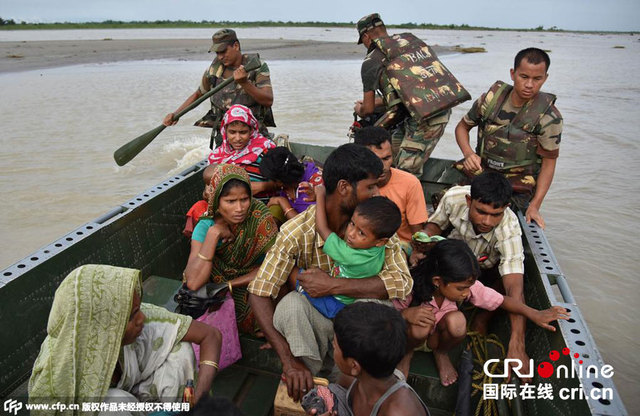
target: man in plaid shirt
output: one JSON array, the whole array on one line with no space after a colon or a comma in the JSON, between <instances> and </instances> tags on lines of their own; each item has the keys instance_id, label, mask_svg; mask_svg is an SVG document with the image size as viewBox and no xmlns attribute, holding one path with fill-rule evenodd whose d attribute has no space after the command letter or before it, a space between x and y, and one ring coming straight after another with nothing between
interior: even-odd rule
<instances>
[{"instance_id":1,"label":"man in plaid shirt","mask_svg":"<svg viewBox=\"0 0 640 416\"><path fill-rule=\"evenodd\" d=\"M332 295L347 295L355 298L375 300L404 299L411 291L413 284L399 239L395 234L385 245L385 264L378 275L362 279L338 279L329 277L333 262L322 250L324 242L315 230L315 205L311 207L283 225L275 243L268 253L256 277L248 286L249 300L261 329L281 360L289 394L294 400L298 400L313 387L313 376L321 372L326 375L335 371L332 355L333 323L314 308L303 294L295 291L289 293L274 307L273 301L291 273L302 269L297 278L302 288L312 297ZM383 169L381 160L366 147L354 144L345 144L334 150L325 161L323 176L326 192L327 217L330 228L342 238L355 207L361 201L378 194L377 181Z\"/></svg>"}]
</instances>

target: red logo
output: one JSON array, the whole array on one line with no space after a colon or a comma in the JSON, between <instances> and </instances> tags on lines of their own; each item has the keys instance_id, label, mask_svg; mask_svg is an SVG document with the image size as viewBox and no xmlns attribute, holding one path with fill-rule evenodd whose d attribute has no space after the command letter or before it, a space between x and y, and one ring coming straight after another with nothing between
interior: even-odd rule
<instances>
[{"instance_id":1,"label":"red logo","mask_svg":"<svg viewBox=\"0 0 640 416\"><path fill-rule=\"evenodd\" d=\"M554 366L549 362L544 361L540 363L537 367L537 371L541 378L549 378L554 372ZM557 350L552 350L549 354L550 360L554 362L560 358L560 354ZM570 348L563 348L562 353L564 355L570 355ZM574 353L573 356L576 360L580 357L579 353ZM583 364L583 360L578 360L579 364Z\"/></svg>"}]
</instances>

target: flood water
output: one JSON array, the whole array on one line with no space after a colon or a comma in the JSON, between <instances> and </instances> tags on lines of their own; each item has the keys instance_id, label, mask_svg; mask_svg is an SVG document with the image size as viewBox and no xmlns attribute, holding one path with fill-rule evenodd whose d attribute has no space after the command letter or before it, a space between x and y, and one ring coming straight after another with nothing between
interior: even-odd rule
<instances>
[{"instance_id":1,"label":"flood water","mask_svg":"<svg viewBox=\"0 0 640 416\"><path fill-rule=\"evenodd\" d=\"M564 133L554 182L541 210L547 223L546 234L606 363L614 366L614 380L629 411L640 406L638 382L640 341L638 296L640 292L637 247L640 242L636 229L640 177L639 148L636 125L640 115L640 36L543 33L437 31L422 30L413 32L431 44L486 47L488 53L467 55L455 54L440 57L475 99L497 79L508 80L514 54L523 47L534 46L551 51L550 77L542 90L558 95L557 105L564 118ZM0 267L5 267L204 157L208 143L208 130L190 126L206 111L207 104L187 114L178 125L165 130L150 146L125 167L118 167L111 157L115 148L158 125L164 114L176 108L196 87L208 63L205 51L201 62L154 61L75 66L0 75L0 117L2 129L0 136L1 247ZM274 133L288 133L292 140L331 145L343 144L352 118L353 101L361 97L360 61L283 61L269 61L275 97L274 112L278 126ZM211 31L190 29L173 31L106 31L0 32L0 40L37 40L39 36L55 39L150 37L208 38ZM352 29L239 29L239 38L283 38L353 41ZM455 125L472 104L468 101L455 108L451 121L433 156L460 159L453 133Z\"/></svg>"}]
</instances>

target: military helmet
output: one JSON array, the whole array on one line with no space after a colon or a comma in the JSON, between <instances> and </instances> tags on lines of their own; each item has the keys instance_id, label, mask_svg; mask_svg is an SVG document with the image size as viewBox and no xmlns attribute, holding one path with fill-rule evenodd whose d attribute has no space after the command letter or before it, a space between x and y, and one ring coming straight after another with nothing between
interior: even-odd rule
<instances>
[{"instance_id":1,"label":"military helmet","mask_svg":"<svg viewBox=\"0 0 640 416\"><path fill-rule=\"evenodd\" d=\"M228 46L233 44L234 42L238 41L236 33L234 30L225 28L215 32L211 39L213 43L208 52L223 52Z\"/></svg>"},{"instance_id":2,"label":"military helmet","mask_svg":"<svg viewBox=\"0 0 640 416\"><path fill-rule=\"evenodd\" d=\"M378 13L374 13L363 17L357 22L356 28L359 34L358 44L362 44L362 35L367 32L367 31L379 26L383 26L384 24Z\"/></svg>"}]
</instances>

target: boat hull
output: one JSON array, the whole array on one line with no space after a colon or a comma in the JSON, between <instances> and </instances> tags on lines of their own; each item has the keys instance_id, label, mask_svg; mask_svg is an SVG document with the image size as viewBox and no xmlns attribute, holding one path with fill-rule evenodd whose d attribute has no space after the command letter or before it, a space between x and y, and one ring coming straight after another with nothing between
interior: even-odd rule
<instances>
[{"instance_id":1,"label":"boat hull","mask_svg":"<svg viewBox=\"0 0 640 416\"><path fill-rule=\"evenodd\" d=\"M189 255L189 240L182 235L186 212L194 202L201 198L202 186L201 172L207 164L203 161L149 189L99 218L82 226L6 269L0 275L0 360L0 397L22 398L26 397L26 382L45 336L48 316L57 287L68 273L82 264L108 264L140 269L147 284L151 283L150 276L179 280ZM539 309L558 304L571 310L572 318L570 322L561 321L557 332L545 331L529 322L527 328L527 349L535 364L549 360L549 351L566 349L579 352L586 365L602 366L603 362L563 274L541 229L525 223L522 213L517 213L522 226L526 258L525 296L528 304ZM260 341L249 337L242 337L244 357L238 364L220 374L214 387L214 393L234 398L248 415L270 412L268 395L275 391L281 370L279 361L273 351L259 349ZM552 383L554 390L583 388L586 393L598 388L611 388L614 394L612 400L562 400L556 395L553 400L535 399L512 402L514 414L549 415L618 415L627 413L611 380L603 377L543 380L536 374L533 384ZM457 387L443 388L439 382L431 353L417 353L413 363L409 380L432 410L432 414L450 414L455 408ZM426 195L430 196L461 180L460 173L451 167L451 161L432 158L426 162L421 180ZM322 162L331 151L331 147L291 143L292 150L299 156L305 155ZM509 325L505 314L497 318L491 328L504 345L508 345ZM171 305L170 293L159 293L167 299L159 304ZM563 357L555 364L570 364L571 357Z\"/></svg>"}]
</instances>

